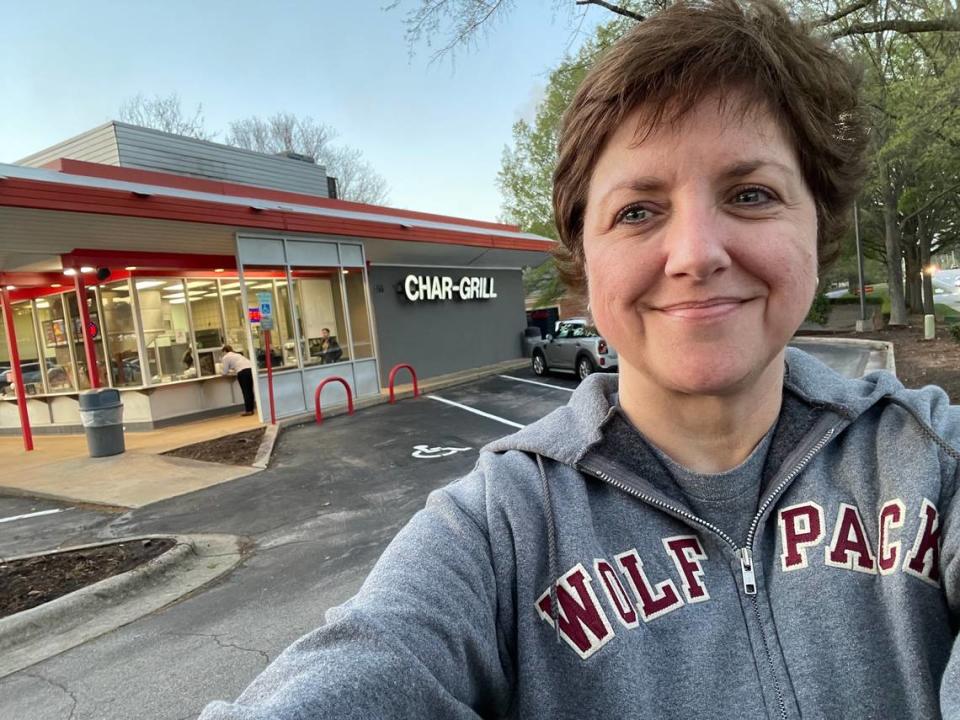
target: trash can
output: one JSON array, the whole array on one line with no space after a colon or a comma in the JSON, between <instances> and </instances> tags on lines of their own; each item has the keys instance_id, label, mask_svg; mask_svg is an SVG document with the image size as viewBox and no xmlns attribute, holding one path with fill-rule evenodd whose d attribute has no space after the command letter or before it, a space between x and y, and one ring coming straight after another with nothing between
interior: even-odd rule
<instances>
[{"instance_id":1,"label":"trash can","mask_svg":"<svg viewBox=\"0 0 960 720\"><path fill-rule=\"evenodd\" d=\"M103 457L123 453L125 449L122 420L123 408L118 390L110 388L88 390L79 395L79 407L81 423L85 430L90 457Z\"/></svg>"}]
</instances>

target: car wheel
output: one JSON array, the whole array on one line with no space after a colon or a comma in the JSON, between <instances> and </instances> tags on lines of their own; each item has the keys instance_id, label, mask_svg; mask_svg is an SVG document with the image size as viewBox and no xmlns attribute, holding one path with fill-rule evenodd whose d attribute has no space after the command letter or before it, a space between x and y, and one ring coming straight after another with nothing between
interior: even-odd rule
<instances>
[{"instance_id":1,"label":"car wheel","mask_svg":"<svg viewBox=\"0 0 960 720\"><path fill-rule=\"evenodd\" d=\"M532 359L532 369L535 375L540 376L544 376L547 372L548 369L546 364L544 355L540 352L534 352Z\"/></svg>"},{"instance_id":2,"label":"car wheel","mask_svg":"<svg viewBox=\"0 0 960 720\"><path fill-rule=\"evenodd\" d=\"M577 375L580 380L584 380L588 376L595 372L595 367L591 359L586 356L581 356L577 363Z\"/></svg>"}]
</instances>

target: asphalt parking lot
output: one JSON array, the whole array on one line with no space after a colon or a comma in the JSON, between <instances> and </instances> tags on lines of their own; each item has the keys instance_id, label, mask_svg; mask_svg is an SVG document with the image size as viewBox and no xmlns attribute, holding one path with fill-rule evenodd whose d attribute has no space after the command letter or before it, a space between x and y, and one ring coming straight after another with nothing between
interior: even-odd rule
<instances>
[{"instance_id":1,"label":"asphalt parking lot","mask_svg":"<svg viewBox=\"0 0 960 720\"><path fill-rule=\"evenodd\" d=\"M354 414L285 430L280 438L269 470L124 513L49 501L0 497L0 558L57 546L151 533L229 533L250 539L252 551L234 572L171 606L29 668L0 679L0 716L29 720L150 718L176 720L193 717L212 699L235 697L272 658L299 636L320 624L326 609L352 596L390 539L424 503L429 492L470 471L483 445L564 405L576 383L572 375L555 374L539 379L527 369L494 376L393 405L380 405Z\"/></svg>"}]
</instances>

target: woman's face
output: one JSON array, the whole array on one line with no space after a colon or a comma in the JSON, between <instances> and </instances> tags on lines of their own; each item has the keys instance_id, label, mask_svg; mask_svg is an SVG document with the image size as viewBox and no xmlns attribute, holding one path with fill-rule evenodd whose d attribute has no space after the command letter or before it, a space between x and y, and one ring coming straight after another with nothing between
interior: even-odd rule
<instances>
[{"instance_id":1,"label":"woman's face","mask_svg":"<svg viewBox=\"0 0 960 720\"><path fill-rule=\"evenodd\" d=\"M665 389L689 394L724 395L747 389L780 354L808 311L816 286L817 221L814 200L802 176L794 151L775 120L763 110L738 114L737 98L729 98L724 111L713 96L692 109L677 126L661 125L638 144L636 133L644 108L638 109L619 127L600 156L591 179L584 221L584 249L592 314L603 335L619 353L621 373Z\"/></svg>"}]
</instances>

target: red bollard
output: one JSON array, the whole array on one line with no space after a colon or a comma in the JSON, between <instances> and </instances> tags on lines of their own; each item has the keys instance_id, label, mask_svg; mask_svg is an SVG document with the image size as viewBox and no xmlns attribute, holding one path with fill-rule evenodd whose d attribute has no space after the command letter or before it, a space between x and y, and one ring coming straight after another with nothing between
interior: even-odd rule
<instances>
[{"instance_id":1,"label":"red bollard","mask_svg":"<svg viewBox=\"0 0 960 720\"><path fill-rule=\"evenodd\" d=\"M317 424L322 424L322 414L320 402L321 391L326 384L330 382L338 382L342 384L346 390L348 406L348 415L354 414L354 408L351 389L348 383L343 377L337 376L331 376L323 380L318 386L315 392L315 415Z\"/></svg>"},{"instance_id":2,"label":"red bollard","mask_svg":"<svg viewBox=\"0 0 960 720\"><path fill-rule=\"evenodd\" d=\"M417 377L413 367L408 364L398 364L392 368L389 375L389 382L390 404L395 404L395 397L394 384L396 375L400 369L408 369L412 377L414 390L413 396L417 398L419 394Z\"/></svg>"}]
</instances>

